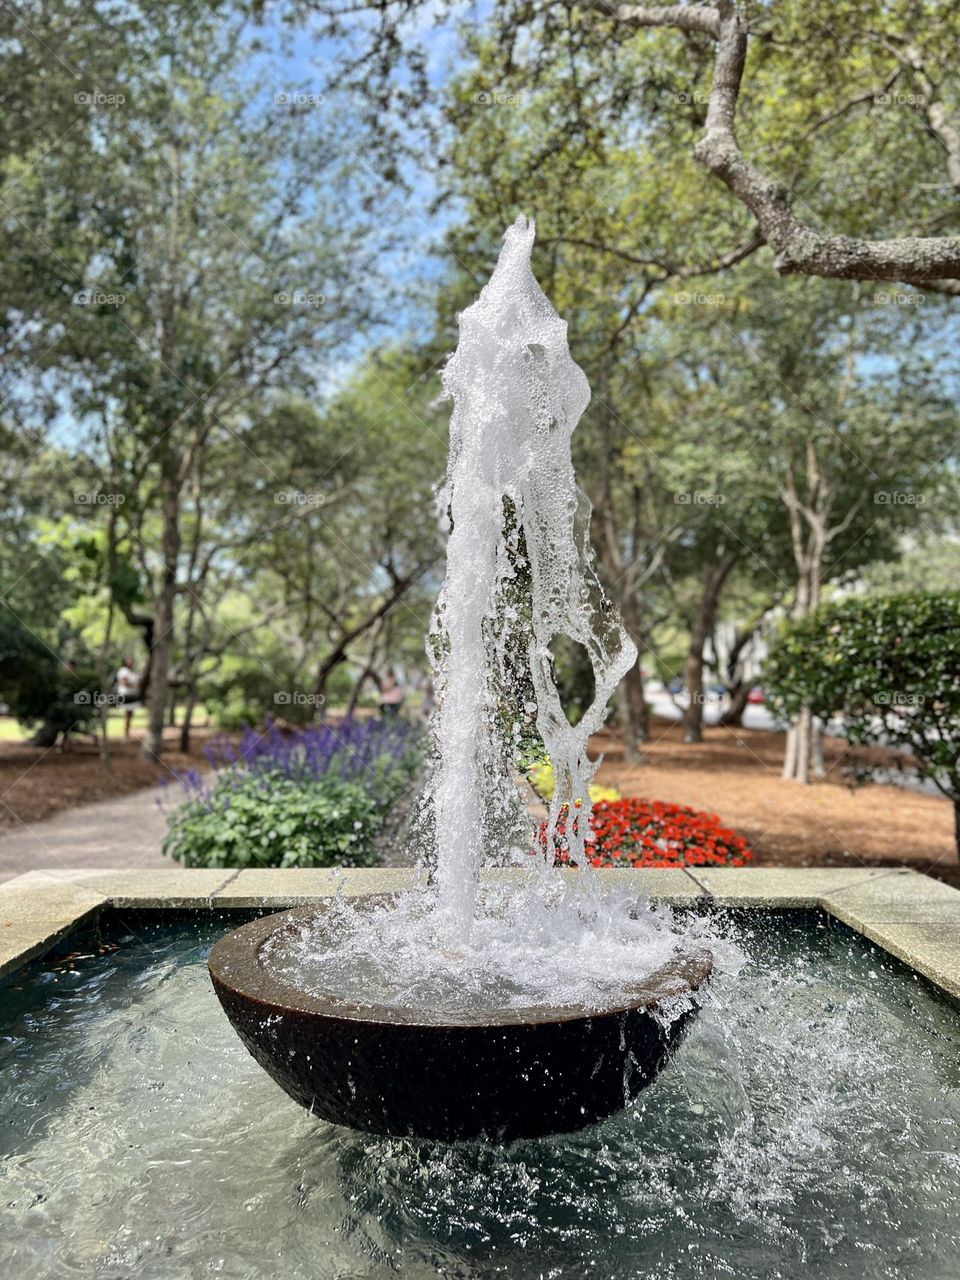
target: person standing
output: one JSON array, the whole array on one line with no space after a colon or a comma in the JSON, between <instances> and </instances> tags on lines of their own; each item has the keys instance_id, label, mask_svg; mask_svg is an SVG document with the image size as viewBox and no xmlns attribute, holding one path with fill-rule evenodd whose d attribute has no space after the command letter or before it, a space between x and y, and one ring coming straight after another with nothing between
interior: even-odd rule
<instances>
[{"instance_id":1,"label":"person standing","mask_svg":"<svg viewBox=\"0 0 960 1280\"><path fill-rule=\"evenodd\" d=\"M405 697L405 690L398 680L394 670L391 666L385 672L380 683L380 711L382 715L395 717L399 715L400 707Z\"/></svg>"}]
</instances>

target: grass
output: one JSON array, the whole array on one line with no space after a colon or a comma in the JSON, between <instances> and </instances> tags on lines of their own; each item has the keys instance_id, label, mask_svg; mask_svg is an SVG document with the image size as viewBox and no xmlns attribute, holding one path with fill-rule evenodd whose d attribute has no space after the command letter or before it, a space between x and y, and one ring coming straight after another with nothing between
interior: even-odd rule
<instances>
[{"instance_id":1,"label":"grass","mask_svg":"<svg viewBox=\"0 0 960 1280\"><path fill-rule=\"evenodd\" d=\"M12 716L0 716L0 742L9 742L20 743L27 742L34 732L25 728ZM110 740L119 739L124 736L124 716L121 711L110 712L108 720L108 736ZM134 734L147 728L148 712L144 706L134 712L132 727ZM208 721L207 709L201 705L194 709L193 726L202 725ZM181 721L181 708L178 707L178 725Z\"/></svg>"}]
</instances>

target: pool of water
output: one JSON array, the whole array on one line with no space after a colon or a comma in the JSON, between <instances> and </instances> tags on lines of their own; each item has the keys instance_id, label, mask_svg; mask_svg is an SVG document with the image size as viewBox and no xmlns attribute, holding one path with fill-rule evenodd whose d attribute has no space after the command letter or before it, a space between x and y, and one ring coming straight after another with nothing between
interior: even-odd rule
<instances>
[{"instance_id":1,"label":"pool of water","mask_svg":"<svg viewBox=\"0 0 960 1280\"><path fill-rule=\"evenodd\" d=\"M738 976L719 974L699 1018L673 1063L628 1111L580 1134L498 1148L376 1138L321 1123L290 1101L246 1054L221 1012L204 969L209 946L237 920L205 916L160 924L145 917L118 918L98 936L79 939L76 955L37 963L0 989L0 1275L26 1280L72 1277L174 1280L212 1276L298 1280L417 1280L421 1277L601 1280L833 1277L945 1280L960 1271L960 1015L910 974L854 936L806 915L731 915L728 930L749 957Z\"/></svg>"}]
</instances>

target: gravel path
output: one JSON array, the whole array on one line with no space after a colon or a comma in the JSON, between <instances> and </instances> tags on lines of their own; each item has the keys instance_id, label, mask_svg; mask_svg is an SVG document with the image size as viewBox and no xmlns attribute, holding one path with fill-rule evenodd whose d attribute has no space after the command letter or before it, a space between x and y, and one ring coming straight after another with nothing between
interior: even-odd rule
<instances>
[{"instance_id":1,"label":"gravel path","mask_svg":"<svg viewBox=\"0 0 960 1280\"><path fill-rule=\"evenodd\" d=\"M68 868L142 868L177 866L161 854L161 844L166 828L166 819L156 803L165 790L157 786L117 798L84 805L62 812L50 818L17 827L0 835L0 882L27 871Z\"/></svg>"}]
</instances>

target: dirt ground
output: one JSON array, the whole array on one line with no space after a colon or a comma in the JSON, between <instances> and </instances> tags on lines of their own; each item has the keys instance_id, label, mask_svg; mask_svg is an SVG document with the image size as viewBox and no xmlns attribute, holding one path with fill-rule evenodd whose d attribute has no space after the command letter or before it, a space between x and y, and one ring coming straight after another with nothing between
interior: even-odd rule
<instances>
[{"instance_id":1,"label":"dirt ground","mask_svg":"<svg viewBox=\"0 0 960 1280\"><path fill-rule=\"evenodd\" d=\"M165 756L161 766L140 759L140 744L137 738L110 740L111 760L107 767L100 762L96 745L87 737L72 740L65 750L35 748L20 742L0 741L0 830L35 822L78 805L125 795L157 784L165 778L172 782L174 772L207 766L201 750L209 734L203 730L194 731L191 755L187 757L175 749L180 731L171 729L165 736Z\"/></svg>"},{"instance_id":2,"label":"dirt ground","mask_svg":"<svg viewBox=\"0 0 960 1280\"><path fill-rule=\"evenodd\" d=\"M873 784L853 787L843 768L852 762L852 752L842 739L825 740L826 777L807 788L780 779L784 745L783 734L744 729L706 728L703 744L683 744L678 725L655 721L653 741L644 748L644 762L636 767L625 763L621 741L612 733L599 734L592 746L604 756L596 781L626 793L674 802L709 811L742 834L752 847L754 864L782 866L908 864L959 884L960 874L954 843L952 806L946 800L896 786Z\"/></svg>"}]
</instances>

